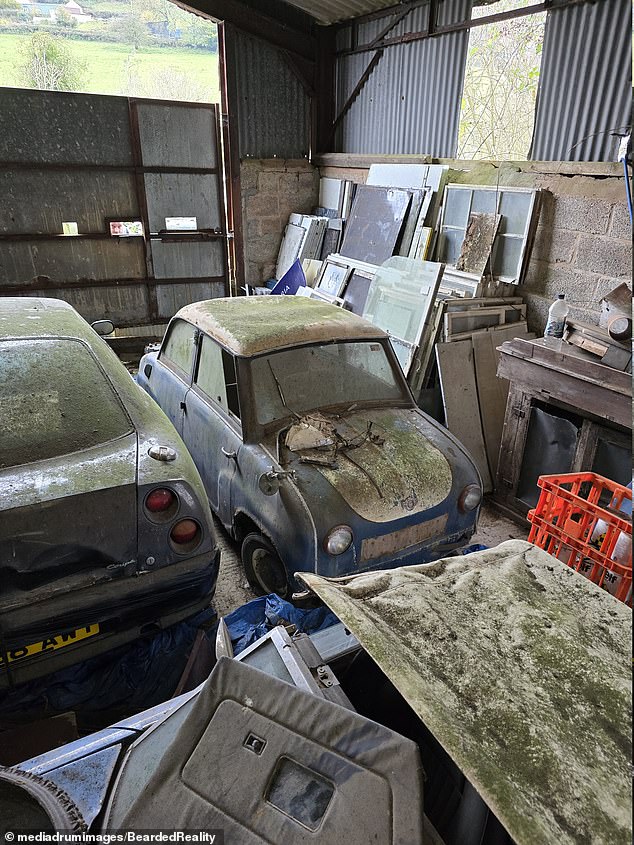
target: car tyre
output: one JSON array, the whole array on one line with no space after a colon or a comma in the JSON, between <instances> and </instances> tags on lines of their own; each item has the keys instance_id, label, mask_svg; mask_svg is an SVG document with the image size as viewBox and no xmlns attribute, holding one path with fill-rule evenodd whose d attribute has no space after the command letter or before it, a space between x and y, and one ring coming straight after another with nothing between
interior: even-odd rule
<instances>
[{"instance_id":1,"label":"car tyre","mask_svg":"<svg viewBox=\"0 0 634 845\"><path fill-rule=\"evenodd\" d=\"M241 549L241 557L247 580L254 592L258 595L266 595L274 592L282 598L288 598L290 591L290 587L286 570L273 545L262 535L258 533L250 533L244 539Z\"/></svg>"}]
</instances>

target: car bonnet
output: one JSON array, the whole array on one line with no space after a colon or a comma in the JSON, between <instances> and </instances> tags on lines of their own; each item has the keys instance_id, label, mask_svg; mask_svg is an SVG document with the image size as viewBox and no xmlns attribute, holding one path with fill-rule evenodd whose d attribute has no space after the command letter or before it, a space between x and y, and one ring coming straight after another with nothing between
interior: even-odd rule
<instances>
[{"instance_id":1,"label":"car bonnet","mask_svg":"<svg viewBox=\"0 0 634 845\"><path fill-rule=\"evenodd\" d=\"M598 587L545 552L524 541L508 541L494 549L428 564L331 580L305 572L295 576L322 599L356 637L436 737L519 845L564 844L583 841L622 843L631 842L631 673L630 668L631 610Z\"/></svg>"},{"instance_id":2,"label":"car bonnet","mask_svg":"<svg viewBox=\"0 0 634 845\"><path fill-rule=\"evenodd\" d=\"M419 513L440 504L449 496L452 486L452 471L448 460L426 435L424 418L413 409L354 410L339 417L320 413L306 415L287 433L285 441L289 445L303 442L297 439L317 430L323 434L322 441L330 441L337 445L336 455L334 448L283 450L283 463L297 470L300 477L304 465L315 467L337 491L352 509L364 519L375 522L387 522Z\"/></svg>"}]
</instances>

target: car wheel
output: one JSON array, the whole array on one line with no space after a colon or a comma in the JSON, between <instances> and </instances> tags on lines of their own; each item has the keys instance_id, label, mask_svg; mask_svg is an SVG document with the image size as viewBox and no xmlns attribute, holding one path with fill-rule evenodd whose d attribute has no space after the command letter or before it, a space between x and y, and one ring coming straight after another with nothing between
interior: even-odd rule
<instances>
[{"instance_id":1,"label":"car wheel","mask_svg":"<svg viewBox=\"0 0 634 845\"><path fill-rule=\"evenodd\" d=\"M287 598L290 592L290 586L285 568L274 547L263 535L256 533L246 535L241 548L241 556L247 580L256 594L261 595L275 593L282 598Z\"/></svg>"}]
</instances>

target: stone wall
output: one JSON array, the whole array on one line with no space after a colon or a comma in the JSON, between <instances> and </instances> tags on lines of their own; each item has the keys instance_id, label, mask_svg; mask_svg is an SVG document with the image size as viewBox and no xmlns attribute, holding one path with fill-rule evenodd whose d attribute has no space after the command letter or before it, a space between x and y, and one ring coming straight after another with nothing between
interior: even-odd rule
<instances>
[{"instance_id":1,"label":"stone wall","mask_svg":"<svg viewBox=\"0 0 634 845\"><path fill-rule=\"evenodd\" d=\"M571 316L592 323L598 322L601 296L624 281L631 285L632 271L632 237L625 197L625 189L621 165L608 163L477 162L447 160L436 162L450 165L450 181L466 184L498 185L542 188L542 209L526 282L517 290L526 300L529 327L538 333L543 332L549 305L559 292L564 292L571 306ZM332 154L321 158L321 175L364 182L367 175L368 157ZM415 163L431 161L428 157L379 157L375 160Z\"/></svg>"},{"instance_id":2,"label":"stone wall","mask_svg":"<svg viewBox=\"0 0 634 845\"><path fill-rule=\"evenodd\" d=\"M283 233L291 212L310 213L318 203L319 189L319 170L306 160L257 159L244 159L241 164L240 174L241 182L244 240L245 280L252 285L260 285L273 276Z\"/></svg>"}]
</instances>

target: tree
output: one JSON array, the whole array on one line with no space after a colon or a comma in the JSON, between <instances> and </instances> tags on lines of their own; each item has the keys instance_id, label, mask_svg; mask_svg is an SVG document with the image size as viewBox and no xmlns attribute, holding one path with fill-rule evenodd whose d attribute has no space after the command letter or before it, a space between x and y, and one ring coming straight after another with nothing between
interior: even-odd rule
<instances>
[{"instance_id":1,"label":"tree","mask_svg":"<svg viewBox=\"0 0 634 845\"><path fill-rule=\"evenodd\" d=\"M55 20L58 25L65 28L73 28L77 26L77 21L75 17L65 8L61 8L56 12L55 16Z\"/></svg>"},{"instance_id":2,"label":"tree","mask_svg":"<svg viewBox=\"0 0 634 845\"><path fill-rule=\"evenodd\" d=\"M534 15L472 28L469 37L469 47L461 107L458 150L458 157L469 159L523 160L527 158L533 130L535 105L539 78L545 14ZM531 0L502 0L495 7L495 12L530 5Z\"/></svg>"},{"instance_id":3,"label":"tree","mask_svg":"<svg viewBox=\"0 0 634 845\"><path fill-rule=\"evenodd\" d=\"M40 89L74 91L79 89L86 65L74 56L63 38L55 37L48 33L38 32L31 37L22 50L24 61L21 68L24 83L27 87Z\"/></svg>"}]
</instances>

